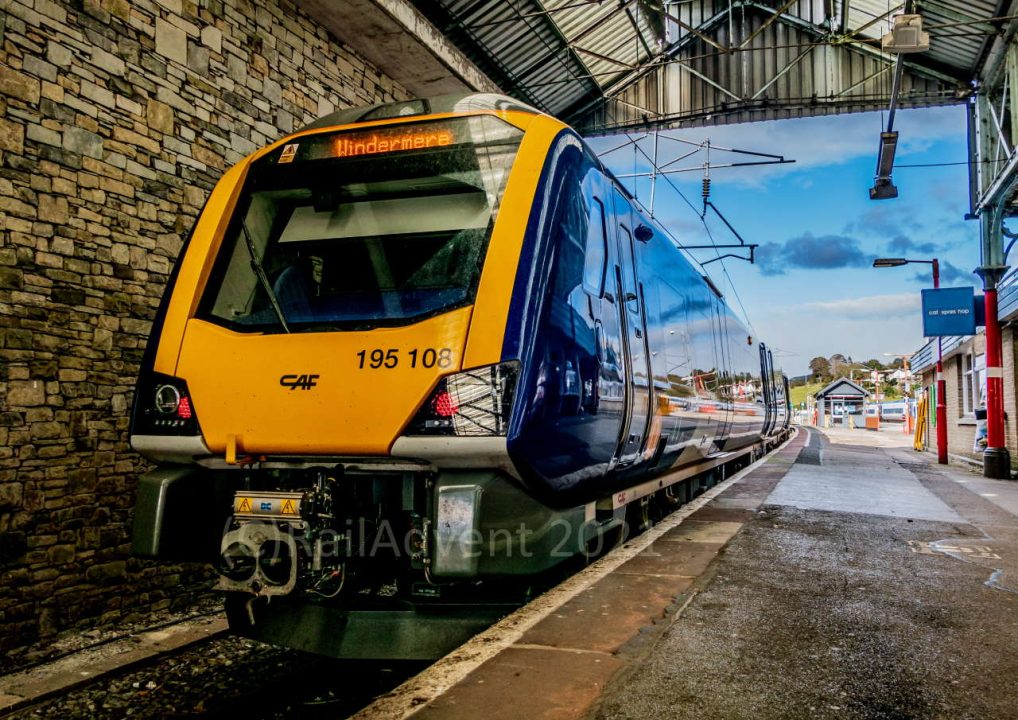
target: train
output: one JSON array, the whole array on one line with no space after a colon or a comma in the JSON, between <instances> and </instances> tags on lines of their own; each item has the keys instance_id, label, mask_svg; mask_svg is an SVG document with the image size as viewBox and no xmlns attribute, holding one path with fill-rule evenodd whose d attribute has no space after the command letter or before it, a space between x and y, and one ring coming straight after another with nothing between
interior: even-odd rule
<instances>
[{"instance_id":1,"label":"train","mask_svg":"<svg viewBox=\"0 0 1018 720\"><path fill-rule=\"evenodd\" d=\"M565 562L589 557L779 444L789 434L789 388L768 347L747 330L709 277L701 273L572 129L559 120L505 96L474 94L384 104L336 112L255 152L225 172L211 192L171 272L141 363L131 417L130 444L155 466L139 478L131 548L136 556L168 562L211 562L232 628L251 637L341 658L436 658L510 608Z\"/></svg>"}]
</instances>

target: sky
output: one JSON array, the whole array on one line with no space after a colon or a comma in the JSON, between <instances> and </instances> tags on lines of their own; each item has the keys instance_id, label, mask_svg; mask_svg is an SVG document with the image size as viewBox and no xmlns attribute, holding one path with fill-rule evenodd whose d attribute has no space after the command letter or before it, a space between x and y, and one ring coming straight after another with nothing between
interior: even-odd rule
<instances>
[{"instance_id":1,"label":"sky","mask_svg":"<svg viewBox=\"0 0 1018 720\"><path fill-rule=\"evenodd\" d=\"M942 287L982 286L972 271L979 263L979 223L963 220L968 208L968 177L965 110L962 106L898 111L894 120L899 139L893 178L900 197L881 201L869 200L884 114L878 112L662 132L658 142L658 166L696 149L675 139L699 144L710 139L712 166L754 159L716 149L722 147L781 155L794 164L711 169L711 200L747 243L759 244L756 264L731 259L707 264L705 269L736 313L747 318L755 335L772 347L787 375L807 374L810 359L840 353L857 361L894 359L884 354L912 353L923 345L920 310L920 289L932 286L930 264L913 264L894 268L872 269L874 257L940 258ZM669 176L677 191L659 176L654 194L654 215L682 244L709 244L700 216L703 151L698 152L670 167L697 169ZM606 153L626 141L625 135L590 139L590 144L617 176L649 170L649 164L632 146ZM705 225L718 244L738 241L710 211ZM621 179L647 208L650 204L651 186L649 179ZM689 253L702 262L717 256L713 250ZM646 137L639 146L652 155L653 140Z\"/></svg>"}]
</instances>

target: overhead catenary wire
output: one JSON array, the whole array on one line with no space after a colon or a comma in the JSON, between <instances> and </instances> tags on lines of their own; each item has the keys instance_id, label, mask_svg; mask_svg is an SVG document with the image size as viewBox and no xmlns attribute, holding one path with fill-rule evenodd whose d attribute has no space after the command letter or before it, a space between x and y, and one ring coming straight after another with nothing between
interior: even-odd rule
<instances>
[{"instance_id":1,"label":"overhead catenary wire","mask_svg":"<svg viewBox=\"0 0 1018 720\"><path fill-rule=\"evenodd\" d=\"M719 248L715 247L716 259L719 263L740 309L744 320L754 336L758 334L752 322L721 255ZM701 215L699 210L680 189L668 175L661 176L672 189L690 208L699 218L705 229L711 244L716 246L717 244L706 221L706 217ZM704 274L709 274L704 265L687 251L682 251L697 265ZM650 162L654 161L640 146L638 141L634 141L632 146ZM680 250L682 245L667 228L662 228L671 240Z\"/></svg>"}]
</instances>

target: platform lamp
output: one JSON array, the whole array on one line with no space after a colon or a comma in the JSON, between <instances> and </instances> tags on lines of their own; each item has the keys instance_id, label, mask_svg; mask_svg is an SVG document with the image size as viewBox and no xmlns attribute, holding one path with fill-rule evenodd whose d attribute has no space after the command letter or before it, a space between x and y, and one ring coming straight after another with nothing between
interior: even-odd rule
<instances>
[{"instance_id":1,"label":"platform lamp","mask_svg":"<svg viewBox=\"0 0 1018 720\"><path fill-rule=\"evenodd\" d=\"M938 464L948 464L946 409L946 385L943 371L942 354L942 339L937 337L938 351L936 369L936 386L937 400L935 413L937 430L937 448ZM932 268L933 284L934 289L939 289L940 276L938 259L922 260L899 258L878 258L873 261L873 268L895 267L910 264L930 264Z\"/></svg>"}]
</instances>

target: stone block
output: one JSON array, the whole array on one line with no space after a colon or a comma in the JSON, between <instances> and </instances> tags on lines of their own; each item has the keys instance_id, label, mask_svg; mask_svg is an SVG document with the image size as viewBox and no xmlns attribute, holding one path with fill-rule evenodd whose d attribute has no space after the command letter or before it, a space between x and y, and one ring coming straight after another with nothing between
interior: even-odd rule
<instances>
[{"instance_id":1,"label":"stone block","mask_svg":"<svg viewBox=\"0 0 1018 720\"><path fill-rule=\"evenodd\" d=\"M35 0L34 6L36 11L42 15L49 17L60 23L66 23L67 19L67 14L63 5L49 0Z\"/></svg>"},{"instance_id":2,"label":"stone block","mask_svg":"<svg viewBox=\"0 0 1018 720\"><path fill-rule=\"evenodd\" d=\"M263 76L268 74L268 63L265 57L259 54L252 54L250 67L258 73Z\"/></svg>"},{"instance_id":3,"label":"stone block","mask_svg":"<svg viewBox=\"0 0 1018 720\"><path fill-rule=\"evenodd\" d=\"M59 84L48 82L43 82L41 94L43 98L50 100L57 103L63 103L65 96L64 90Z\"/></svg>"},{"instance_id":4,"label":"stone block","mask_svg":"<svg viewBox=\"0 0 1018 720\"><path fill-rule=\"evenodd\" d=\"M70 563L74 561L75 557L75 549L73 545L54 545L48 549L49 561L51 564L58 565Z\"/></svg>"},{"instance_id":5,"label":"stone block","mask_svg":"<svg viewBox=\"0 0 1018 720\"><path fill-rule=\"evenodd\" d=\"M127 0L103 0L103 8L113 15L123 20L131 20L130 5Z\"/></svg>"},{"instance_id":6,"label":"stone block","mask_svg":"<svg viewBox=\"0 0 1018 720\"><path fill-rule=\"evenodd\" d=\"M206 47L192 43L190 43L188 48L187 59L188 68L203 78L208 74L209 68L210 51Z\"/></svg>"},{"instance_id":7,"label":"stone block","mask_svg":"<svg viewBox=\"0 0 1018 720\"><path fill-rule=\"evenodd\" d=\"M38 124L30 124L27 129L27 136L29 140L59 147L61 146L61 133Z\"/></svg>"},{"instance_id":8,"label":"stone block","mask_svg":"<svg viewBox=\"0 0 1018 720\"><path fill-rule=\"evenodd\" d=\"M8 408L26 407L37 406L45 404L45 387L41 382L35 381L22 382L9 382L6 398L6 404Z\"/></svg>"},{"instance_id":9,"label":"stone block","mask_svg":"<svg viewBox=\"0 0 1018 720\"><path fill-rule=\"evenodd\" d=\"M263 85L263 97L274 105L278 105L282 103L282 89L279 83L269 79L266 79Z\"/></svg>"},{"instance_id":10,"label":"stone block","mask_svg":"<svg viewBox=\"0 0 1018 720\"><path fill-rule=\"evenodd\" d=\"M22 501L23 489L22 483L16 482L7 482L5 483L0 483L0 508L7 510L19 507Z\"/></svg>"},{"instance_id":11,"label":"stone block","mask_svg":"<svg viewBox=\"0 0 1018 720\"><path fill-rule=\"evenodd\" d=\"M23 271L10 267L0 267L0 288L11 289L22 289L24 285ZM8 336L12 332L8 330Z\"/></svg>"},{"instance_id":12,"label":"stone block","mask_svg":"<svg viewBox=\"0 0 1018 720\"><path fill-rule=\"evenodd\" d=\"M61 196L47 195L40 195L38 198L38 219L46 222L50 222L59 225L67 223L69 216L69 210L67 198Z\"/></svg>"},{"instance_id":13,"label":"stone block","mask_svg":"<svg viewBox=\"0 0 1018 720\"><path fill-rule=\"evenodd\" d=\"M184 65L187 61L187 35L185 31L161 18L156 18L156 52L166 58Z\"/></svg>"},{"instance_id":14,"label":"stone block","mask_svg":"<svg viewBox=\"0 0 1018 720\"><path fill-rule=\"evenodd\" d=\"M103 191L112 193L126 197L133 198L135 194L134 188L126 183L121 181L114 180L110 178L102 177L100 180L100 187Z\"/></svg>"},{"instance_id":15,"label":"stone block","mask_svg":"<svg viewBox=\"0 0 1018 720\"><path fill-rule=\"evenodd\" d=\"M182 4L181 0L156 0L157 4L165 8L170 13L174 15L180 15L182 12Z\"/></svg>"},{"instance_id":16,"label":"stone block","mask_svg":"<svg viewBox=\"0 0 1018 720\"><path fill-rule=\"evenodd\" d=\"M82 81L80 88L81 95L87 99L111 109L115 109L115 100L114 95L111 91L92 82Z\"/></svg>"},{"instance_id":17,"label":"stone block","mask_svg":"<svg viewBox=\"0 0 1018 720\"><path fill-rule=\"evenodd\" d=\"M122 76L126 70L126 65L122 59L98 47L93 47L91 51L92 53L92 61L95 66L113 75Z\"/></svg>"},{"instance_id":18,"label":"stone block","mask_svg":"<svg viewBox=\"0 0 1018 720\"><path fill-rule=\"evenodd\" d=\"M24 126L15 121L0 118L0 151L7 151L19 155L23 152L24 130Z\"/></svg>"},{"instance_id":19,"label":"stone block","mask_svg":"<svg viewBox=\"0 0 1018 720\"><path fill-rule=\"evenodd\" d=\"M70 67L74 56L71 50L59 43L51 40L47 44L47 60L56 66L65 69Z\"/></svg>"},{"instance_id":20,"label":"stone block","mask_svg":"<svg viewBox=\"0 0 1018 720\"><path fill-rule=\"evenodd\" d=\"M29 75L15 70L5 65L0 65L0 95L4 95L21 100L32 105L38 104L40 98L41 86L40 80Z\"/></svg>"},{"instance_id":21,"label":"stone block","mask_svg":"<svg viewBox=\"0 0 1018 720\"><path fill-rule=\"evenodd\" d=\"M160 149L159 143L155 140L139 133L119 126L114 126L112 135L114 140L132 145L142 147L152 153L158 153ZM126 157L124 161L124 166L126 166Z\"/></svg>"},{"instance_id":22,"label":"stone block","mask_svg":"<svg viewBox=\"0 0 1018 720\"><path fill-rule=\"evenodd\" d=\"M213 150L202 145L195 144L192 149L192 154L194 159L210 167L221 169L224 167L223 157Z\"/></svg>"},{"instance_id":23,"label":"stone block","mask_svg":"<svg viewBox=\"0 0 1018 720\"><path fill-rule=\"evenodd\" d=\"M168 16L168 21L175 26L185 31L186 34L192 37L198 37L200 33L200 28L196 25L179 16Z\"/></svg>"},{"instance_id":24,"label":"stone block","mask_svg":"<svg viewBox=\"0 0 1018 720\"><path fill-rule=\"evenodd\" d=\"M26 73L50 82L55 82L57 78L57 67L54 65L34 55L26 55L23 62L23 69Z\"/></svg>"},{"instance_id":25,"label":"stone block","mask_svg":"<svg viewBox=\"0 0 1018 720\"><path fill-rule=\"evenodd\" d=\"M30 424L30 434L33 439L53 439L65 436L65 428L62 423L54 422L38 422Z\"/></svg>"},{"instance_id":26,"label":"stone block","mask_svg":"<svg viewBox=\"0 0 1018 720\"><path fill-rule=\"evenodd\" d=\"M218 54L222 52L222 31L211 25L203 27L200 34L202 43L212 51Z\"/></svg>"},{"instance_id":27,"label":"stone block","mask_svg":"<svg viewBox=\"0 0 1018 720\"><path fill-rule=\"evenodd\" d=\"M69 152L73 152L93 158L98 159L102 159L103 143L102 138L97 134L78 127L68 127L63 134L63 148Z\"/></svg>"},{"instance_id":28,"label":"stone block","mask_svg":"<svg viewBox=\"0 0 1018 720\"><path fill-rule=\"evenodd\" d=\"M126 576L126 562L121 560L91 566L86 571L85 576L88 581L93 583L102 584L122 579Z\"/></svg>"}]
</instances>

